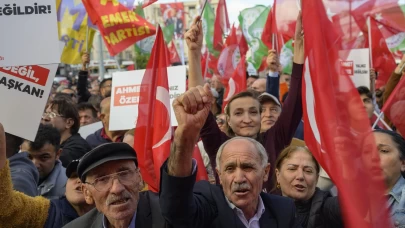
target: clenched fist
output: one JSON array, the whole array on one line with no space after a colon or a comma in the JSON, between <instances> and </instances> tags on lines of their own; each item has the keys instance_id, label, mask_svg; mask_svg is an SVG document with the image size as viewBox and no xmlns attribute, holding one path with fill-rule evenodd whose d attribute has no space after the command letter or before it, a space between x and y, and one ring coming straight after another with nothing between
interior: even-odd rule
<instances>
[{"instance_id":1,"label":"clenched fist","mask_svg":"<svg viewBox=\"0 0 405 228\"><path fill-rule=\"evenodd\" d=\"M198 86L190 89L185 93L173 101L173 107L176 118L178 122L178 127L189 133L198 135L206 120L210 112L212 99L214 99L210 88L206 83L204 87Z\"/></svg>"},{"instance_id":2,"label":"clenched fist","mask_svg":"<svg viewBox=\"0 0 405 228\"><path fill-rule=\"evenodd\" d=\"M277 52L274 50L270 50L269 49L268 54L266 61L267 65L269 70L273 72L278 72L280 68L280 64L281 66Z\"/></svg>"}]
</instances>

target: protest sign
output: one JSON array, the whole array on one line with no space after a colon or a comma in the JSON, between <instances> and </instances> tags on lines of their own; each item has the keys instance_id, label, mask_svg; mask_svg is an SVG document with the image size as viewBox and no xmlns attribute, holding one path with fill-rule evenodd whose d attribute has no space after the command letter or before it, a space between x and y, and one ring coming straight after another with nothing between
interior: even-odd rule
<instances>
[{"instance_id":1,"label":"protest sign","mask_svg":"<svg viewBox=\"0 0 405 228\"><path fill-rule=\"evenodd\" d=\"M103 125L101 121L94 123L80 127L79 132L80 136L84 139L86 139L89 135L94 133L94 132L103 128Z\"/></svg>"},{"instance_id":2,"label":"protest sign","mask_svg":"<svg viewBox=\"0 0 405 228\"><path fill-rule=\"evenodd\" d=\"M0 8L0 29L1 33L0 52L0 67L9 66L35 65L42 64L59 63L60 61L58 34L56 18L56 8L54 0L43 0L39 2L32 0L19 1L15 0L6 0Z\"/></svg>"},{"instance_id":3,"label":"protest sign","mask_svg":"<svg viewBox=\"0 0 405 228\"><path fill-rule=\"evenodd\" d=\"M341 74L350 76L355 86L356 87L363 86L370 87L370 68L369 49L352 49L348 54L348 58L344 61L340 61L339 65ZM341 51L340 54L346 55L348 51Z\"/></svg>"},{"instance_id":4,"label":"protest sign","mask_svg":"<svg viewBox=\"0 0 405 228\"><path fill-rule=\"evenodd\" d=\"M42 115L49 96L50 90L59 64L51 64L49 65L17 66L0 68L0 106L2 111L0 113L0 122L4 125L5 131L11 134L33 141L35 138Z\"/></svg>"},{"instance_id":5,"label":"protest sign","mask_svg":"<svg viewBox=\"0 0 405 228\"><path fill-rule=\"evenodd\" d=\"M135 70L137 71L118 72L113 74L112 94L111 96L112 100L110 110L110 123L109 130L113 131L120 130L126 130L134 128L136 123L138 110L139 96L141 89L141 84L145 71L146 70ZM176 98L186 91L186 70L185 66L167 67L169 85L170 103ZM177 126L177 122L173 110L171 110L171 126Z\"/></svg>"}]
</instances>

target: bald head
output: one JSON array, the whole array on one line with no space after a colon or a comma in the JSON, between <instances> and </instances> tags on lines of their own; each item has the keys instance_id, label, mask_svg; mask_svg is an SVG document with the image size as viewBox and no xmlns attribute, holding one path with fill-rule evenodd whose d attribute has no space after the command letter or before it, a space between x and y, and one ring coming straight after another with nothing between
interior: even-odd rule
<instances>
[{"instance_id":1,"label":"bald head","mask_svg":"<svg viewBox=\"0 0 405 228\"><path fill-rule=\"evenodd\" d=\"M253 82L252 87L252 89L260 93L266 92L266 79L262 78L260 78Z\"/></svg>"},{"instance_id":2,"label":"bald head","mask_svg":"<svg viewBox=\"0 0 405 228\"><path fill-rule=\"evenodd\" d=\"M103 99L100 104L100 110L101 114L109 114L110 110L111 97L106 97L108 98Z\"/></svg>"}]
</instances>

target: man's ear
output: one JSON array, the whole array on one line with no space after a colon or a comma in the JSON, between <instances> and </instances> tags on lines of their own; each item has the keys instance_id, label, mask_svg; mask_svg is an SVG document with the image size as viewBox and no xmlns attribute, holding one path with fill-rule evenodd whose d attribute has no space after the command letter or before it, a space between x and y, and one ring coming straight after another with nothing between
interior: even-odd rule
<instances>
[{"instance_id":1,"label":"man's ear","mask_svg":"<svg viewBox=\"0 0 405 228\"><path fill-rule=\"evenodd\" d=\"M82 191L84 195L86 203L90 205L93 205L94 204L94 200L90 191L87 187L86 184L82 184Z\"/></svg>"},{"instance_id":2,"label":"man's ear","mask_svg":"<svg viewBox=\"0 0 405 228\"><path fill-rule=\"evenodd\" d=\"M58 161L62 152L62 148L61 148L57 151L56 152L56 158Z\"/></svg>"},{"instance_id":3,"label":"man's ear","mask_svg":"<svg viewBox=\"0 0 405 228\"><path fill-rule=\"evenodd\" d=\"M219 178L220 183L222 186L221 172L217 169L219 168L215 168L215 170Z\"/></svg>"},{"instance_id":4,"label":"man's ear","mask_svg":"<svg viewBox=\"0 0 405 228\"><path fill-rule=\"evenodd\" d=\"M270 163L267 163L267 164L264 170L265 170L264 178L264 182L267 182L268 181L270 168L271 167Z\"/></svg>"}]
</instances>

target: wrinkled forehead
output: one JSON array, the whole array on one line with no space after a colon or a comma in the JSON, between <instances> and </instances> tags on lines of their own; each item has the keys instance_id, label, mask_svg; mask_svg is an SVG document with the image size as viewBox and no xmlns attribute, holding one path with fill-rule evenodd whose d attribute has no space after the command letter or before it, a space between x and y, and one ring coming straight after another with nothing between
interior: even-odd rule
<instances>
[{"instance_id":1,"label":"wrinkled forehead","mask_svg":"<svg viewBox=\"0 0 405 228\"><path fill-rule=\"evenodd\" d=\"M259 152L252 142L242 139L238 139L228 143L223 149L221 156L220 163L224 163L232 161L245 162L249 161L250 163L261 162L260 156Z\"/></svg>"},{"instance_id":2,"label":"wrinkled forehead","mask_svg":"<svg viewBox=\"0 0 405 228\"><path fill-rule=\"evenodd\" d=\"M102 164L90 170L86 176L86 181L93 180L99 177L100 177L112 174L123 171L130 170L135 170L136 168L135 162L132 160L118 160L114 161L110 161Z\"/></svg>"}]
</instances>

